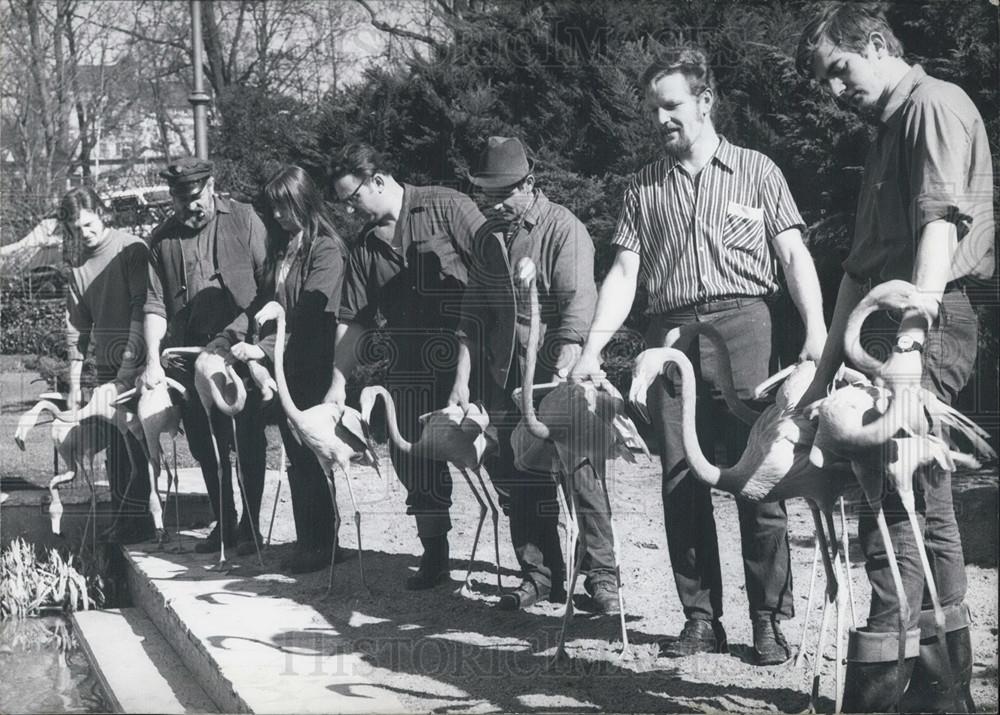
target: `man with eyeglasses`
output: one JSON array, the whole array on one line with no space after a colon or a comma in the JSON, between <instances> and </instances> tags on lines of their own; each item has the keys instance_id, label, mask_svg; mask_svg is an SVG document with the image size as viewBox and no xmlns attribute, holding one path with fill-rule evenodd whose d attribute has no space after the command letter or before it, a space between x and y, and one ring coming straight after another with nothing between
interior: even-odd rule
<instances>
[{"instance_id":1,"label":"man with eyeglasses","mask_svg":"<svg viewBox=\"0 0 1000 715\"><path fill-rule=\"evenodd\" d=\"M535 382L545 382L555 376L565 377L579 355L596 303L593 242L585 226L566 208L549 200L535 184L534 164L517 138L490 137L470 174L470 181L481 190L491 218L475 238L477 258L466 295L459 332L461 343L456 380L449 403L465 405L470 400L470 381L476 373L475 391L485 399L492 424L498 428L499 449L485 464L510 518L511 538L523 576L519 587L500 596L499 609L520 610L546 599L557 603L565 601L565 566L558 533L559 506L551 468L556 454L547 452L534 466L515 467L511 436L521 416L510 395L514 389L521 386L530 317L525 288L534 280L537 287L543 323ZM610 522L601 486L589 470L581 470L570 478L578 498L580 526L585 535L586 552L582 564L593 610L605 613L619 613Z\"/></svg>"},{"instance_id":2,"label":"man with eyeglasses","mask_svg":"<svg viewBox=\"0 0 1000 715\"><path fill-rule=\"evenodd\" d=\"M346 381L361 358L378 358L365 348L379 312L384 317L389 356L384 381L395 402L399 429L405 439L414 440L420 433L419 415L445 406L449 394L457 351L455 332L468 275L472 239L485 219L468 195L441 186L416 186L395 181L384 157L368 144L352 144L343 148L330 162L330 175L337 198L369 219L346 267L332 383L325 400L342 406L346 401ZM414 515L423 550L418 571L406 581L409 590L429 589L448 580L451 480L448 464L401 453L390 445L390 456L396 472L407 490L408 513Z\"/></svg>"},{"instance_id":3,"label":"man with eyeglasses","mask_svg":"<svg viewBox=\"0 0 1000 715\"><path fill-rule=\"evenodd\" d=\"M266 229L251 206L215 194L211 162L194 158L182 158L159 174L169 183L174 212L151 234L148 289L144 310L144 333L147 346L147 361L142 381L149 387L162 381L166 374L160 360L161 348L175 346L203 346L205 351L227 354L231 346L246 339L250 321L246 311L257 296L266 254ZM193 388L193 356L170 362L167 372L188 388L188 397L182 404L182 420L191 453L199 463L217 522L207 539L194 547L200 553L218 552L221 546L235 546L238 554L253 553L255 535L259 539L258 519L264 478L266 444L259 390L249 389L245 408L236 418L239 463L244 480L243 513L237 528L229 453L233 438L231 421L215 411L211 427L219 442L223 481L220 494L218 464L211 444L207 418ZM238 361L234 364L238 373L246 368Z\"/></svg>"},{"instance_id":4,"label":"man with eyeglasses","mask_svg":"<svg viewBox=\"0 0 1000 715\"><path fill-rule=\"evenodd\" d=\"M812 259L801 238L803 223L781 171L763 154L733 145L717 134L711 119L716 97L713 75L703 51L688 46L665 50L644 72L640 81L647 109L662 136L664 156L638 170L626 188L622 211L612 241L618 252L601 289L595 315L581 358L571 373L571 380L601 376L601 350L628 316L639 277L649 294L647 344L661 347L669 329L696 322L712 323L728 344L735 387L744 400L769 374L772 356L772 324L767 298L779 290L772 256L777 256L807 333L801 357L817 359L823 350L825 329L819 285ZM660 442L665 526L672 569L686 621L679 638L666 646L663 653L671 657L728 650L722 623L722 582L711 489L690 475L683 448L680 386L669 374L650 387L649 403ZM791 653L777 622L794 615L785 504L738 502L743 560L756 660L761 665L783 662ZM675 345L690 357L698 377L698 434L706 450L722 440L729 463L735 463L747 445L748 431L722 404L719 360L706 340L682 340Z\"/></svg>"}]
</instances>

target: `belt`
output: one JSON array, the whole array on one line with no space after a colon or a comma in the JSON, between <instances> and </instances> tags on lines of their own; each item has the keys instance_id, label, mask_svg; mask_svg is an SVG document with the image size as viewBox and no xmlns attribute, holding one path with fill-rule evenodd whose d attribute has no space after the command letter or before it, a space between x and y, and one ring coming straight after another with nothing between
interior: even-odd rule
<instances>
[{"instance_id":1,"label":"belt","mask_svg":"<svg viewBox=\"0 0 1000 715\"><path fill-rule=\"evenodd\" d=\"M765 298L761 296L744 296L740 297L724 297L692 304L658 314L664 316L700 314L707 314L737 309L765 302Z\"/></svg>"}]
</instances>

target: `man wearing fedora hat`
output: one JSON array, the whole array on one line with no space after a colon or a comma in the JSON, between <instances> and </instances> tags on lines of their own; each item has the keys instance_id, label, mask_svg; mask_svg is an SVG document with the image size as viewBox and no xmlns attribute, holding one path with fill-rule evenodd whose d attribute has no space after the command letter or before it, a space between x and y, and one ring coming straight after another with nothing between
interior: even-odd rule
<instances>
[{"instance_id":1,"label":"man wearing fedora hat","mask_svg":"<svg viewBox=\"0 0 1000 715\"><path fill-rule=\"evenodd\" d=\"M364 346L380 312L390 344L385 383L396 406L399 431L410 441L420 434L419 415L443 407L449 393L457 353L455 329L467 280L472 238L485 219L468 196L447 187L404 184L395 180L384 156L367 144L350 144L331 159L330 174L337 197L351 209L360 211L369 219L346 267L332 383L325 400L342 406L346 400L346 380L357 363L372 355ZM449 580L448 538L452 483L448 463L405 454L390 445L390 457L397 475L407 489L407 511L414 516L423 551L418 571L407 579L406 587L411 590L428 589Z\"/></svg>"},{"instance_id":2,"label":"man wearing fedora hat","mask_svg":"<svg viewBox=\"0 0 1000 715\"><path fill-rule=\"evenodd\" d=\"M601 351L628 315L640 278L647 288L649 323L646 339L650 346L661 346L670 330L694 323L711 323L728 343L734 384L743 399L771 373L772 327L768 298L779 291L775 263L780 263L807 334L800 358L818 359L826 336L819 285L812 259L801 238L802 220L781 171L764 154L730 144L716 132L712 118L716 97L713 74L704 52L693 46L667 48L645 71L640 80L647 111L659 131L664 154L637 171L626 189L622 211L612 241L618 251L603 285L583 353L569 377L584 380L601 374ZM727 642L722 623L722 576L711 489L690 475L683 445L680 391L672 377L655 381L648 398L660 443L664 516L671 565L686 621L680 637L666 646L665 656L684 656L699 652L727 652ZM778 622L794 615L785 504L738 502L744 572L757 664L765 665L785 661L791 654ZM698 377L698 434L704 445L724 444L729 461L734 464L746 447L749 429L731 414L720 399L719 359L706 341L682 336L674 345L690 356Z\"/></svg>"},{"instance_id":3,"label":"man wearing fedora hat","mask_svg":"<svg viewBox=\"0 0 1000 715\"><path fill-rule=\"evenodd\" d=\"M514 286L536 281L542 310L544 335L540 341L537 381L545 381L557 374L564 378L579 355L593 313L597 295L593 272L594 246L586 227L566 208L549 200L535 184L534 165L518 138L490 137L468 178L482 190L492 219L478 231L474 244L477 258L467 291L459 331L461 343L456 380L450 399L451 404L466 404L469 399L474 354L477 368L476 392L485 399L492 423L499 430L499 450L485 464L510 518L511 538L522 572L522 584L502 596L498 607L509 610L523 609L543 599L565 601L564 563L557 531L559 507L552 473L546 469L516 469L510 437L521 416L510 395L521 383L530 315L528 306ZM610 521L600 484L589 471L576 474L571 482L578 495L580 524L587 550L582 565L587 574L586 585L596 610L607 613L619 612Z\"/></svg>"},{"instance_id":4,"label":"man wearing fedora hat","mask_svg":"<svg viewBox=\"0 0 1000 715\"><path fill-rule=\"evenodd\" d=\"M148 289L144 310L144 334L147 346L147 362L142 380L150 387L166 377L160 358L161 347L194 346L225 354L232 345L245 339L250 323L246 311L256 297L265 259L265 228L251 206L215 194L212 164L208 161L191 157L178 160L159 174L169 183L174 212L151 234ZM182 403L182 419L191 453L199 463L217 522L209 537L194 548L203 554L220 550L220 544L237 547L238 554L253 552L263 486L266 446L259 391L250 388L244 410L236 418L239 463L244 480L243 490L244 510L237 530L229 451L233 439L231 421L215 413L211 427L218 438L223 480L220 494L218 464L211 444L206 414L195 397ZM170 362L166 370L193 394L193 358ZM246 368L236 362L237 372Z\"/></svg>"}]
</instances>

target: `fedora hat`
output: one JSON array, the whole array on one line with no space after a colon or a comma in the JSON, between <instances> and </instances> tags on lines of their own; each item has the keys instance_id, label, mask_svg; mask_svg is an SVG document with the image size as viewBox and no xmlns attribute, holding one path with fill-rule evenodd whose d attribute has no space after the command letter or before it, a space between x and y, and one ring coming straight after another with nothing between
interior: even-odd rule
<instances>
[{"instance_id":1,"label":"fedora hat","mask_svg":"<svg viewBox=\"0 0 1000 715\"><path fill-rule=\"evenodd\" d=\"M488 189L507 187L518 183L533 171L534 161L529 159L522 143L516 138L492 136L488 140L469 176L470 181L477 186Z\"/></svg>"}]
</instances>

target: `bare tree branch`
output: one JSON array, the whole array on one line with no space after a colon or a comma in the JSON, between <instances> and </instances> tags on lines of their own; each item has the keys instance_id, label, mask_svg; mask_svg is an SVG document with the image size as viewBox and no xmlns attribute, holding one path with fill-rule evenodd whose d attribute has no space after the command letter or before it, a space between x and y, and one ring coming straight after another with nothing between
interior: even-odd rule
<instances>
[{"instance_id":1,"label":"bare tree branch","mask_svg":"<svg viewBox=\"0 0 1000 715\"><path fill-rule=\"evenodd\" d=\"M370 22L375 28L385 32L393 36L409 39L424 43L434 48L440 48L440 42L429 35L415 32L379 20L371 6L366 0L354 0L367 11L370 17Z\"/></svg>"}]
</instances>

